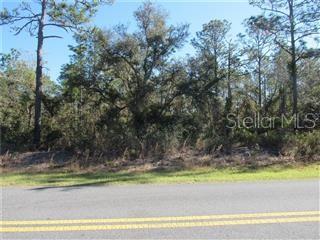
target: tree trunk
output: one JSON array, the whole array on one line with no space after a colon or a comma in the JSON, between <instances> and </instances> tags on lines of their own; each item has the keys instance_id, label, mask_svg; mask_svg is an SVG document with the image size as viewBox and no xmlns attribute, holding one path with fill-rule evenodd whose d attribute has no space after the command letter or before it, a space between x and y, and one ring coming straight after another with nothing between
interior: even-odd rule
<instances>
[{"instance_id":1,"label":"tree trunk","mask_svg":"<svg viewBox=\"0 0 320 240\"><path fill-rule=\"evenodd\" d=\"M291 40L290 38L291 46L291 71L290 73L292 85L292 89L293 107L292 112L295 119L295 127L293 128L296 128L297 119L298 115L298 99L297 80L297 74L296 55L295 36L295 31L293 7L293 1L289 1L289 8L290 28L290 34Z\"/></svg>"},{"instance_id":2,"label":"tree trunk","mask_svg":"<svg viewBox=\"0 0 320 240\"><path fill-rule=\"evenodd\" d=\"M286 114L286 97L284 84L282 84L282 86L280 88L279 92L280 98L279 113L280 116L285 116Z\"/></svg>"},{"instance_id":3,"label":"tree trunk","mask_svg":"<svg viewBox=\"0 0 320 240\"><path fill-rule=\"evenodd\" d=\"M259 112L261 113L262 109L262 81L261 66L261 59L259 56L258 63L258 93L259 97L258 95Z\"/></svg>"},{"instance_id":4,"label":"tree trunk","mask_svg":"<svg viewBox=\"0 0 320 240\"><path fill-rule=\"evenodd\" d=\"M42 87L42 69L43 67L42 52L44 37L43 31L44 27L44 23L46 11L46 0L42 0L42 7L41 16L39 20L38 35L37 34L38 39L37 48L37 56L36 77L36 85L35 108L35 112L34 133L34 143L36 147L39 147L40 143L41 135L41 109Z\"/></svg>"},{"instance_id":5,"label":"tree trunk","mask_svg":"<svg viewBox=\"0 0 320 240\"><path fill-rule=\"evenodd\" d=\"M267 111L267 80L265 77L263 80L263 105L264 113L268 112Z\"/></svg>"},{"instance_id":6,"label":"tree trunk","mask_svg":"<svg viewBox=\"0 0 320 240\"><path fill-rule=\"evenodd\" d=\"M232 129L228 127L228 115L231 111L232 107L232 99L231 80L231 49L229 46L228 55L228 63L227 82L227 96L225 106L225 114L224 118L225 124L224 129L225 127L225 135L224 150L225 154L230 155L232 152L232 142L231 138L232 133Z\"/></svg>"},{"instance_id":7,"label":"tree trunk","mask_svg":"<svg viewBox=\"0 0 320 240\"><path fill-rule=\"evenodd\" d=\"M297 81L297 75L296 60L294 56L292 56L292 74L291 78L292 78L293 102L293 116L296 117L297 117L298 113L298 98Z\"/></svg>"}]
</instances>

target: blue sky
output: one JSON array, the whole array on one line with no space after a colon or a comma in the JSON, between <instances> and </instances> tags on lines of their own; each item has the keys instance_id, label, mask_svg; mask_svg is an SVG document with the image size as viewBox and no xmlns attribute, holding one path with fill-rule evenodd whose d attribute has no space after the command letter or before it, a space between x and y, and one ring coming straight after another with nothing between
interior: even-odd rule
<instances>
[{"instance_id":1,"label":"blue sky","mask_svg":"<svg viewBox=\"0 0 320 240\"><path fill-rule=\"evenodd\" d=\"M165 0L154 1L164 9L169 12L168 22L171 24L190 23L190 33L193 37L196 31L201 30L203 24L208 22L213 19L225 19L232 23L232 28L230 33L233 37L238 33L243 31L242 23L244 19L260 13L258 9L249 5L247 0L209 0L205 1L177 0L173 1ZM120 23L129 25L130 29L134 30L135 24L133 16L133 12L141 5L142 1L134 0L116 0L113 5L100 7L98 13L91 23L103 28L108 29ZM46 40L44 47L45 71L53 80L57 79L60 72L61 66L69 61L69 57L71 53L68 46L74 44L72 34L67 34L60 30L55 30L51 29L50 35L59 33L64 39L50 39ZM23 32L19 36L14 36L9 27L1 27L0 44L1 52L8 53L12 47L22 52L23 58L29 61L35 61L36 39ZM178 53L178 57L193 53L194 49L187 43L183 49ZM16 1L0 0L2 5L10 9L16 7L20 1Z\"/></svg>"}]
</instances>

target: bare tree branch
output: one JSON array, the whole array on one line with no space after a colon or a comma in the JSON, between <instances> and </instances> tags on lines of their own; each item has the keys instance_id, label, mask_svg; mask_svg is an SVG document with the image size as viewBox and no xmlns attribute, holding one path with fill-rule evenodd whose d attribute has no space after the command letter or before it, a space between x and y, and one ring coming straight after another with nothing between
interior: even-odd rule
<instances>
[{"instance_id":1,"label":"bare tree branch","mask_svg":"<svg viewBox=\"0 0 320 240\"><path fill-rule=\"evenodd\" d=\"M32 20L30 21L29 21L23 25L23 26L18 28L15 33L14 35L16 35L20 34L20 32L24 29L30 24L31 24L36 21L38 20Z\"/></svg>"},{"instance_id":2,"label":"bare tree branch","mask_svg":"<svg viewBox=\"0 0 320 240\"><path fill-rule=\"evenodd\" d=\"M60 24L54 23L48 23L43 25L46 27L47 26L54 26L60 28L61 28L67 32L69 32L69 30L76 29L76 27L69 25Z\"/></svg>"},{"instance_id":3,"label":"bare tree branch","mask_svg":"<svg viewBox=\"0 0 320 240\"><path fill-rule=\"evenodd\" d=\"M62 39L63 37L55 35L47 35L49 36L44 36L43 39L54 38L58 38Z\"/></svg>"}]
</instances>

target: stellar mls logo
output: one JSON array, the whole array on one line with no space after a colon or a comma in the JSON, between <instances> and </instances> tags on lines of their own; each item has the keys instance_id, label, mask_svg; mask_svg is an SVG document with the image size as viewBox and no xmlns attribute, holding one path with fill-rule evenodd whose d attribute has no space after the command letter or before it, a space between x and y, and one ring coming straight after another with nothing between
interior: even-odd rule
<instances>
[{"instance_id":1,"label":"stellar mls logo","mask_svg":"<svg viewBox=\"0 0 320 240\"><path fill-rule=\"evenodd\" d=\"M311 129L315 128L317 124L320 124L320 113L299 113L295 115L289 117L283 114L280 116L273 117L271 116L263 116L262 117L260 113L256 113L252 116L241 117L233 113L229 113L227 116L228 125L225 127L230 128L244 128L251 129L256 128L273 129L277 127L284 128L291 125L296 129Z\"/></svg>"}]
</instances>

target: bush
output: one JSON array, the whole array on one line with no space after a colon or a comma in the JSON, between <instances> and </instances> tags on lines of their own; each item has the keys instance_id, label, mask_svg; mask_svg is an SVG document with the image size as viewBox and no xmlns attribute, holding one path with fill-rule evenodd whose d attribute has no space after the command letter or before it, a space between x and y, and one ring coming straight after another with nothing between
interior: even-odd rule
<instances>
[{"instance_id":1,"label":"bush","mask_svg":"<svg viewBox=\"0 0 320 240\"><path fill-rule=\"evenodd\" d=\"M284 132L280 132L279 130L273 130L269 131L259 135L258 144L263 148L268 148L280 150L283 145L285 141L285 138L286 136Z\"/></svg>"},{"instance_id":2,"label":"bush","mask_svg":"<svg viewBox=\"0 0 320 240\"><path fill-rule=\"evenodd\" d=\"M308 161L313 161L320 160L320 130L316 130L311 132L294 135L289 138L289 142L288 144L289 148L287 151L287 153L289 149L289 154L293 155L294 157L298 159L302 159Z\"/></svg>"}]
</instances>

